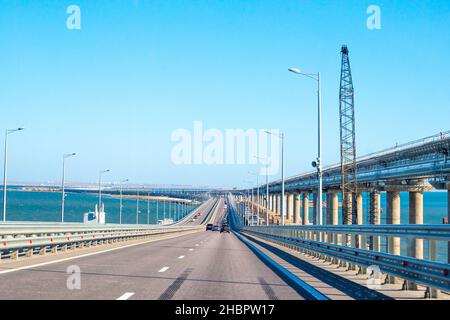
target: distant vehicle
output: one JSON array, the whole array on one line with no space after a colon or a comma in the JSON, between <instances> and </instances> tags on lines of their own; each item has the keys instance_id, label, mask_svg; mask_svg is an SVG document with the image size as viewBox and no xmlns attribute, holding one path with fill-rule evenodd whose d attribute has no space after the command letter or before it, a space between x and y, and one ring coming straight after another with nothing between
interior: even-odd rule
<instances>
[{"instance_id":1,"label":"distant vehicle","mask_svg":"<svg viewBox=\"0 0 450 320\"><path fill-rule=\"evenodd\" d=\"M207 232L208 230L212 230L213 228L213 224L207 224L206 228Z\"/></svg>"},{"instance_id":2,"label":"distant vehicle","mask_svg":"<svg viewBox=\"0 0 450 320\"><path fill-rule=\"evenodd\" d=\"M212 229L212 231L220 231L220 227L218 225L214 225Z\"/></svg>"},{"instance_id":3,"label":"distant vehicle","mask_svg":"<svg viewBox=\"0 0 450 320\"><path fill-rule=\"evenodd\" d=\"M230 227L227 225L222 225L220 232L223 233L221 232L225 232L230 233Z\"/></svg>"}]
</instances>

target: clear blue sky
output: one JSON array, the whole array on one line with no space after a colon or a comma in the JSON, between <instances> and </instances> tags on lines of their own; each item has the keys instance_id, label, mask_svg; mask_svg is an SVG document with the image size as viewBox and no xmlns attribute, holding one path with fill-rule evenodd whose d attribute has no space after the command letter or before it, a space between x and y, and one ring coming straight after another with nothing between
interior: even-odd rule
<instances>
[{"instance_id":1,"label":"clear blue sky","mask_svg":"<svg viewBox=\"0 0 450 320\"><path fill-rule=\"evenodd\" d=\"M316 103L314 82L287 73L287 67L297 66L306 71L321 71L323 79L323 156L325 165L339 160L338 90L340 70L340 48L343 43L349 46L355 91L357 128L357 153L361 155L450 129L450 1L352 1L198 0L22 1L0 0L0 129L24 126L27 131L11 136L9 178L14 181L59 181L61 173L61 153L77 152L79 156L70 160L68 175L70 181L95 181L98 170L109 167L112 171L106 180L115 181L126 177L137 183L162 183L208 185L242 185L247 171L258 169L253 166L175 166L170 159L172 131L178 128L192 129L193 120L202 120L207 128L281 128L286 134L286 173L291 175L310 170L310 162L316 155ZM66 29L66 7L76 3L81 9L81 30ZM366 8L374 3L381 8L381 30L368 30Z\"/></svg>"}]
</instances>

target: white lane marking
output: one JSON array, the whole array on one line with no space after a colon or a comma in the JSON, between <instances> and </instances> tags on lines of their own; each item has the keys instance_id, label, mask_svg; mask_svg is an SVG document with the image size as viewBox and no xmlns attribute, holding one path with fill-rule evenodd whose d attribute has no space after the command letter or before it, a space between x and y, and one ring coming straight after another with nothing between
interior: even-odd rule
<instances>
[{"instance_id":1,"label":"white lane marking","mask_svg":"<svg viewBox=\"0 0 450 320\"><path fill-rule=\"evenodd\" d=\"M117 250L145 244L162 240L167 240L175 238L183 235L178 235L173 237L169 237L160 239L153 239L143 242L136 243L108 249L102 251L98 251L80 255L75 256L41 263L10 269L4 270L0 270L0 274L4 274L32 268L63 262L99 254L113 251ZM189 234L184 234L185 236ZM1 264L0 268L2 268Z\"/></svg>"},{"instance_id":2,"label":"white lane marking","mask_svg":"<svg viewBox=\"0 0 450 320\"><path fill-rule=\"evenodd\" d=\"M163 272L164 272L170 268L168 267L165 267L161 268L158 272L162 273Z\"/></svg>"},{"instance_id":3,"label":"white lane marking","mask_svg":"<svg viewBox=\"0 0 450 320\"><path fill-rule=\"evenodd\" d=\"M189 251L193 251L195 249L191 248L190 247Z\"/></svg>"},{"instance_id":4,"label":"white lane marking","mask_svg":"<svg viewBox=\"0 0 450 320\"><path fill-rule=\"evenodd\" d=\"M177 258L179 259L183 259L184 257L184 255L182 255Z\"/></svg>"},{"instance_id":5,"label":"white lane marking","mask_svg":"<svg viewBox=\"0 0 450 320\"><path fill-rule=\"evenodd\" d=\"M127 292L121 296L115 300L127 300L136 293L133 292Z\"/></svg>"},{"instance_id":6,"label":"white lane marking","mask_svg":"<svg viewBox=\"0 0 450 320\"><path fill-rule=\"evenodd\" d=\"M195 244L195 246L199 246L199 244Z\"/></svg>"}]
</instances>

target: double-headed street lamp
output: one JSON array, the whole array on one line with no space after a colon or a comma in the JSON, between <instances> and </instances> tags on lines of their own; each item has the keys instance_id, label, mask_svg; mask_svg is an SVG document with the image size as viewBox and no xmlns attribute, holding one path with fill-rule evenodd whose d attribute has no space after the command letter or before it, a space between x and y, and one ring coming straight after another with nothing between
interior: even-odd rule
<instances>
[{"instance_id":1,"label":"double-headed street lamp","mask_svg":"<svg viewBox=\"0 0 450 320\"><path fill-rule=\"evenodd\" d=\"M285 196L284 198L285 193L285 189L284 170L284 134L281 130L279 133L275 133L268 131L264 131L269 135L274 135L279 137L281 141L281 178L282 182L281 189L281 203L280 207L281 211L281 225L285 225L285 216L284 212L285 204Z\"/></svg>"},{"instance_id":2,"label":"double-headed street lamp","mask_svg":"<svg viewBox=\"0 0 450 320\"><path fill-rule=\"evenodd\" d=\"M129 179L125 179L121 181L120 182L120 196L119 213L119 224L122 224L122 211L123 203L122 205L123 199L123 184L129 181Z\"/></svg>"},{"instance_id":3,"label":"double-headed street lamp","mask_svg":"<svg viewBox=\"0 0 450 320\"><path fill-rule=\"evenodd\" d=\"M71 153L67 154L64 154L63 156L62 175L62 194L61 213L61 221L63 224L64 220L65 200L65 160L68 158L76 155L76 153Z\"/></svg>"},{"instance_id":4,"label":"double-headed street lamp","mask_svg":"<svg viewBox=\"0 0 450 320\"><path fill-rule=\"evenodd\" d=\"M102 194L101 183L102 175L105 173L107 173L111 171L108 169L100 171L99 172L99 182L98 186L99 188L98 205L98 211L99 213L101 209L102 199Z\"/></svg>"},{"instance_id":5,"label":"double-headed street lamp","mask_svg":"<svg viewBox=\"0 0 450 320\"><path fill-rule=\"evenodd\" d=\"M316 81L317 83L317 91L318 113L318 156L316 160L312 162L313 167L317 168L318 180L319 181L318 186L318 201L316 211L316 224L323 225L322 219L323 221L322 214L322 163L321 154L322 148L321 144L322 140L321 107L321 94L320 77L320 73L305 73L301 72L299 68L290 68L289 71L299 75L303 75Z\"/></svg>"},{"instance_id":6,"label":"double-headed street lamp","mask_svg":"<svg viewBox=\"0 0 450 320\"><path fill-rule=\"evenodd\" d=\"M5 134L5 139L4 166L4 173L3 194L3 222L6 222L6 214L7 186L7 160L8 142L8 138L9 134L19 131L21 131L25 129L20 127L16 129L6 129Z\"/></svg>"}]
</instances>

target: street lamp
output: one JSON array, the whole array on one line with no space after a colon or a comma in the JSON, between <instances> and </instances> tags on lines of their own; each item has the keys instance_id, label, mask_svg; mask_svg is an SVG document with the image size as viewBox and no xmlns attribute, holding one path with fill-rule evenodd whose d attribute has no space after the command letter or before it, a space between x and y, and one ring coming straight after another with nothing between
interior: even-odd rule
<instances>
[{"instance_id":1,"label":"street lamp","mask_svg":"<svg viewBox=\"0 0 450 320\"><path fill-rule=\"evenodd\" d=\"M150 224L150 192L147 192L147 224Z\"/></svg>"},{"instance_id":2,"label":"street lamp","mask_svg":"<svg viewBox=\"0 0 450 320\"><path fill-rule=\"evenodd\" d=\"M98 206L98 211L99 213L101 209L102 197L101 181L103 173L107 173L111 171L108 169L105 170L99 171L99 186L98 184L99 189Z\"/></svg>"},{"instance_id":3,"label":"street lamp","mask_svg":"<svg viewBox=\"0 0 450 320\"><path fill-rule=\"evenodd\" d=\"M316 211L317 212L316 221L317 224L322 225L322 219L323 221L322 214L322 163L321 154L322 148L321 144L322 140L321 108L321 95L320 76L320 72L316 73L305 73L301 72L299 68L290 68L289 71L299 75L302 75L312 79L317 82L317 91L318 113L318 156L316 160L312 163L313 167L317 168L318 180L319 181L318 186L318 201Z\"/></svg>"},{"instance_id":4,"label":"street lamp","mask_svg":"<svg viewBox=\"0 0 450 320\"><path fill-rule=\"evenodd\" d=\"M281 130L279 133L275 133L268 131L264 131L269 135L274 135L279 137L281 141L281 178L282 182L281 189L281 203L280 207L281 211L281 225L285 225L284 209L285 205L285 196L284 198L285 193L285 189L284 168L284 134Z\"/></svg>"},{"instance_id":5,"label":"street lamp","mask_svg":"<svg viewBox=\"0 0 450 320\"><path fill-rule=\"evenodd\" d=\"M119 224L122 224L122 218L123 196L123 185L124 183L129 181L129 179L125 179L121 181L120 182L120 195L119 212Z\"/></svg>"},{"instance_id":6,"label":"street lamp","mask_svg":"<svg viewBox=\"0 0 450 320\"><path fill-rule=\"evenodd\" d=\"M6 202L7 196L6 198L7 188L7 161L8 141L8 135L15 132L24 130L24 128L19 127L21 128L13 129L6 129L5 134L5 142L4 163L4 173L3 194L3 222L6 222Z\"/></svg>"},{"instance_id":7,"label":"street lamp","mask_svg":"<svg viewBox=\"0 0 450 320\"><path fill-rule=\"evenodd\" d=\"M269 203L268 205L269 199L269 192L268 173L268 163L267 163L266 168L266 224L268 227L269 223ZM267 157L263 157L255 156L256 159L261 160L265 160L266 162L268 161L268 159Z\"/></svg>"},{"instance_id":8,"label":"street lamp","mask_svg":"<svg viewBox=\"0 0 450 320\"><path fill-rule=\"evenodd\" d=\"M76 153L70 153L68 154L64 154L63 157L62 176L62 197L61 216L61 221L62 223L64 222L64 218L65 200L65 160L68 158L76 155Z\"/></svg>"},{"instance_id":9,"label":"street lamp","mask_svg":"<svg viewBox=\"0 0 450 320\"><path fill-rule=\"evenodd\" d=\"M257 219L257 225L259 225L259 175L260 174L249 171L248 173L256 176L256 189L257 193L256 197ZM252 211L252 225L254 225L254 216ZM252 198L253 196L253 188L252 190ZM253 200L252 202L252 207L253 205Z\"/></svg>"}]
</instances>

